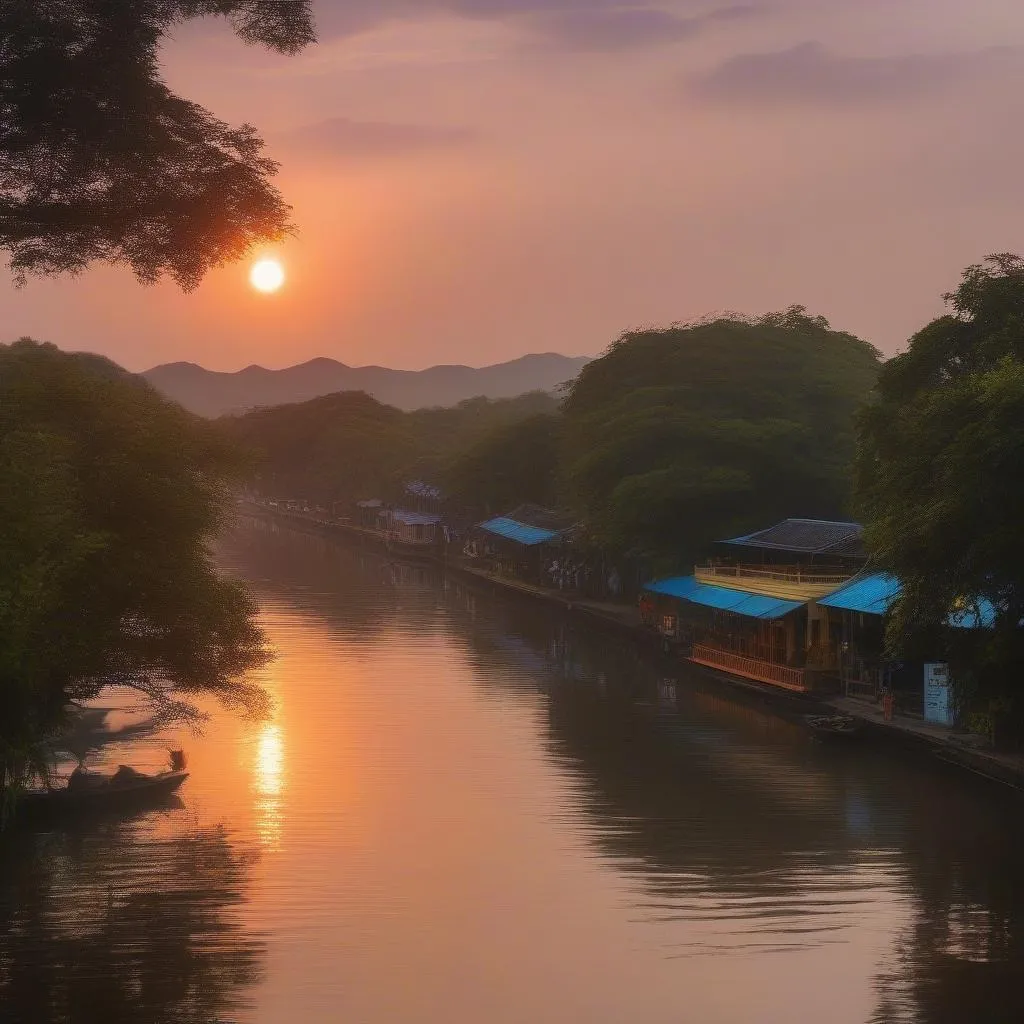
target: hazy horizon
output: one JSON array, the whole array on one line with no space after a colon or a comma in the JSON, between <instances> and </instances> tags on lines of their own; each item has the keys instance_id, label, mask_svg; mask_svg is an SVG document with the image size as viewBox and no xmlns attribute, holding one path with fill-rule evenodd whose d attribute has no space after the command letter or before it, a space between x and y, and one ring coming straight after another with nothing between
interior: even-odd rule
<instances>
[{"instance_id":1,"label":"hazy horizon","mask_svg":"<svg viewBox=\"0 0 1024 1024\"><path fill-rule=\"evenodd\" d=\"M597 355L626 328L683 321L724 310L756 314L800 304L891 354L943 307L963 268L993 252L1024 249L1017 169L1024 142L1013 130L1024 66L1024 7L1009 0L758 0L741 4L669 0L367 0L319 3L320 44L291 59L246 46L215 20L184 24L162 54L169 86L231 123L253 122L282 166L278 183L294 208L300 236L277 248L289 280L275 296L257 296L247 284L248 262L216 271L190 296L167 284L144 289L126 271L97 266L75 280L32 281L18 292L3 274L0 307L8 339L27 334L69 349L102 352L134 371L181 360L228 372L256 362L274 369L322 356L351 364L416 369L439 364L490 365L533 352Z\"/></svg>"}]
</instances>

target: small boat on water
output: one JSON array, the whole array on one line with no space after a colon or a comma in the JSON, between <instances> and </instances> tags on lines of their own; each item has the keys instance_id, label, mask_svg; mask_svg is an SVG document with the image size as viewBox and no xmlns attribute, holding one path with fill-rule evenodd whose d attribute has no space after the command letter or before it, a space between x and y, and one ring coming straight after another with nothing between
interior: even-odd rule
<instances>
[{"instance_id":1,"label":"small boat on water","mask_svg":"<svg viewBox=\"0 0 1024 1024\"><path fill-rule=\"evenodd\" d=\"M149 775L123 765L111 776L88 772L79 767L70 776L66 785L42 790L31 790L22 794L18 801L18 809L27 813L46 812L86 812L158 802L176 791L189 776L182 751L171 751L169 770Z\"/></svg>"},{"instance_id":2,"label":"small boat on water","mask_svg":"<svg viewBox=\"0 0 1024 1024\"><path fill-rule=\"evenodd\" d=\"M835 715L805 715L804 720L814 734L823 739L837 738L841 739L852 738L860 734L863 723L853 716L837 714Z\"/></svg>"}]
</instances>

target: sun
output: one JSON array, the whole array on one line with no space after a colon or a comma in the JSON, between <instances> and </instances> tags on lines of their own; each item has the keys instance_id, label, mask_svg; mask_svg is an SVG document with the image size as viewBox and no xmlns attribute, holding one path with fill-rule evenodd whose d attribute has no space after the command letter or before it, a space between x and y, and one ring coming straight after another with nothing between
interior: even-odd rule
<instances>
[{"instance_id":1,"label":"sun","mask_svg":"<svg viewBox=\"0 0 1024 1024\"><path fill-rule=\"evenodd\" d=\"M254 263L250 270L249 279L252 286L257 290L264 293L276 292L282 285L285 279L284 267L278 260L271 258L263 258Z\"/></svg>"}]
</instances>

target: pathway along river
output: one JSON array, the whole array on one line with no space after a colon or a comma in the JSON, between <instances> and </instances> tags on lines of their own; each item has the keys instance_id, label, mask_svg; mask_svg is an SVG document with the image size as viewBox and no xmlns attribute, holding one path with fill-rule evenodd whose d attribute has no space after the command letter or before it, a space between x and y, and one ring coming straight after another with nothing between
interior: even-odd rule
<instances>
[{"instance_id":1,"label":"pathway along river","mask_svg":"<svg viewBox=\"0 0 1024 1024\"><path fill-rule=\"evenodd\" d=\"M866 748L835 749L814 744L797 722L753 697L677 668L672 679L620 641L531 605L501 601L427 569L390 564L378 556L250 521L223 543L223 561L256 590L278 659L261 675L277 702L273 721L253 725L216 710L203 738L189 740L192 773L177 808L47 832L18 830L0 839L0 1020L28 1023L143 1024L222 1021L371 1024L632 1024L915 1021L988 1023L1024 1020L1024 834L1019 796L941 764ZM103 752L107 761L157 767L169 737L149 737Z\"/></svg>"}]
</instances>

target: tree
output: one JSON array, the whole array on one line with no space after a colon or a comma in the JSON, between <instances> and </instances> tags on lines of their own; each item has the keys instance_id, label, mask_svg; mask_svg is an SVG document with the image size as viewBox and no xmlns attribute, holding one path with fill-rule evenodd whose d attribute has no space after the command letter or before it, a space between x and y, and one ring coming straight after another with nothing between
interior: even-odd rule
<instances>
[{"instance_id":1,"label":"tree","mask_svg":"<svg viewBox=\"0 0 1024 1024\"><path fill-rule=\"evenodd\" d=\"M960 680L990 696L1015 692L1024 663L1024 539L1019 519L1024 503L1024 260L1004 253L965 270L959 289L945 297L952 311L930 323L912 338L906 351L884 365L873 400L860 419L857 489L869 547L878 566L899 576L903 588L888 625L889 647L895 653L927 649L932 657L944 649L957 659L969 648L970 679L961 665ZM990 607L996 619L992 630L950 631L944 627L949 615L962 607L975 614Z\"/></svg>"},{"instance_id":2,"label":"tree","mask_svg":"<svg viewBox=\"0 0 1024 1024\"><path fill-rule=\"evenodd\" d=\"M219 421L226 434L255 454L258 487L267 495L328 503L376 496L395 486L402 469L414 462L418 449L407 423L407 413L380 403L363 392L339 392L303 402L261 409Z\"/></svg>"},{"instance_id":3,"label":"tree","mask_svg":"<svg viewBox=\"0 0 1024 1024\"><path fill-rule=\"evenodd\" d=\"M564 467L567 487L597 543L616 553L632 552L667 570L681 568L715 539L789 516L834 517L845 513L848 503L848 471L854 448L853 416L875 382L879 355L867 342L830 329L826 321L796 308L750 321L735 316L684 326L627 332L601 358L586 365L565 396Z\"/></svg>"},{"instance_id":4,"label":"tree","mask_svg":"<svg viewBox=\"0 0 1024 1024\"><path fill-rule=\"evenodd\" d=\"M529 393L514 399L473 398L448 408L429 408L407 413L381 403L363 392L339 392L299 403L269 407L219 421L229 436L256 454L256 486L269 495L328 503L374 497L401 497L404 483L414 478L437 483L453 460L490 432L558 407L553 397L545 393Z\"/></svg>"},{"instance_id":5,"label":"tree","mask_svg":"<svg viewBox=\"0 0 1024 1024\"><path fill-rule=\"evenodd\" d=\"M258 713L266 699L260 689L239 679L243 671L267 659L263 637L254 620L255 604L241 586L218 575L206 544L221 525L228 486L244 465L215 428L160 397L147 384L98 356L70 355L26 339L0 349L0 795L45 767L41 744L62 725L69 702L91 699L106 686L129 688L144 696L159 716L198 720L191 696L210 692L227 704Z\"/></svg>"},{"instance_id":6,"label":"tree","mask_svg":"<svg viewBox=\"0 0 1024 1024\"><path fill-rule=\"evenodd\" d=\"M552 414L540 414L495 428L457 455L446 472L446 492L458 506L487 515L497 514L521 503L549 505L555 501L558 469L560 417Z\"/></svg>"},{"instance_id":7,"label":"tree","mask_svg":"<svg viewBox=\"0 0 1024 1024\"><path fill-rule=\"evenodd\" d=\"M262 155L263 143L249 124L233 129L201 107L172 93L159 78L158 47L168 32L183 21L206 15L226 16L241 39L285 53L295 52L314 39L309 0L5 0L0 13L0 247L8 249L15 278L78 272L94 261L128 264L140 280L150 283L167 273L184 288L193 288L210 268L238 258L259 242L278 239L290 230L288 207L269 182L277 165Z\"/></svg>"}]
</instances>

